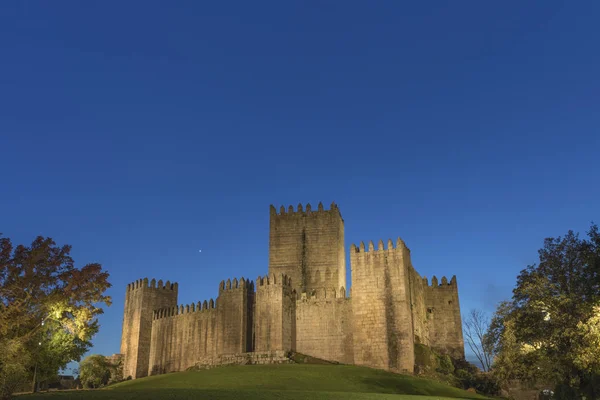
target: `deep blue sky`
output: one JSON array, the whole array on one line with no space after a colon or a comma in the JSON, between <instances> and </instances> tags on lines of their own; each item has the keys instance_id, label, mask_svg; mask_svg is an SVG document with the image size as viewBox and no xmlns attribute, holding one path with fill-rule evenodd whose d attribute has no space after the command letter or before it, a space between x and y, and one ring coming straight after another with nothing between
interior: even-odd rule
<instances>
[{"instance_id":1,"label":"deep blue sky","mask_svg":"<svg viewBox=\"0 0 600 400\"><path fill-rule=\"evenodd\" d=\"M29 243L37 235L51 236L60 244L72 244L76 263L99 262L110 272L114 305L106 310L93 352L111 354L119 351L125 284L143 276L180 282L180 304L215 297L220 280L239 276L254 278L267 272L269 205L338 203L346 224L346 244L401 236L412 250L414 267L424 276L457 274L463 313L476 306L492 312L496 302L510 297L517 273L535 259L545 237L562 235L569 229L584 232L599 216L600 78L600 5L597 1L491 2L359 2L349 1L281 2L41 2L9 1L0 3L0 184L1 232L18 243Z\"/></svg>"}]
</instances>

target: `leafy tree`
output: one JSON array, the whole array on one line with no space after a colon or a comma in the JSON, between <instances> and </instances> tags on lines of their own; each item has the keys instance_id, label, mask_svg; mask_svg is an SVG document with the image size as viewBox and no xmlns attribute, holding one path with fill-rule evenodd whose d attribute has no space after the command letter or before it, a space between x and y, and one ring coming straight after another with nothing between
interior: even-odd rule
<instances>
[{"instance_id":1,"label":"leafy tree","mask_svg":"<svg viewBox=\"0 0 600 400\"><path fill-rule=\"evenodd\" d=\"M0 338L7 343L12 343L11 348L16 349L15 359L20 360L23 370L30 374L35 374L38 381L54 376L72 360L79 360L91 346L90 340L99 329L97 317L104 312L99 304L103 303L110 307L111 299L103 293L111 286L108 282L108 273L103 271L100 264L88 264L78 269L70 256L71 246L67 245L60 247L50 238L37 237L30 246L19 245L14 247L9 239L0 237Z\"/></svg>"},{"instance_id":2,"label":"leafy tree","mask_svg":"<svg viewBox=\"0 0 600 400\"><path fill-rule=\"evenodd\" d=\"M104 356L100 355L90 355L83 360L80 364L80 373L79 377L83 386L87 388L98 388L107 384L111 377L111 372L112 366Z\"/></svg>"},{"instance_id":3,"label":"leafy tree","mask_svg":"<svg viewBox=\"0 0 600 400\"><path fill-rule=\"evenodd\" d=\"M512 301L501 304L491 323L488 338L499 354L494 361L494 371L505 379L516 379L558 382L556 393L560 396L584 396L597 399L600 395L598 360L600 316L600 237L597 225L592 225L585 240L570 231L563 237L545 239L543 248L539 250L539 263L523 270L518 277Z\"/></svg>"},{"instance_id":4,"label":"leafy tree","mask_svg":"<svg viewBox=\"0 0 600 400\"><path fill-rule=\"evenodd\" d=\"M477 309L472 309L463 321L464 331L464 335L468 346L475 355L480 363L484 372L490 371L493 355L493 345L487 340L486 336L490 323L488 316L481 310Z\"/></svg>"},{"instance_id":5,"label":"leafy tree","mask_svg":"<svg viewBox=\"0 0 600 400\"><path fill-rule=\"evenodd\" d=\"M581 335L581 339L576 345L574 353L574 364L580 369L589 371L600 376L600 306L594 307L592 316L586 321L582 321L577 324L577 328Z\"/></svg>"},{"instance_id":6,"label":"leafy tree","mask_svg":"<svg viewBox=\"0 0 600 400\"><path fill-rule=\"evenodd\" d=\"M8 399L16 389L25 383L26 371L26 366L27 359L23 359L24 352L22 343L18 340L2 338L0 341L0 400Z\"/></svg>"}]
</instances>

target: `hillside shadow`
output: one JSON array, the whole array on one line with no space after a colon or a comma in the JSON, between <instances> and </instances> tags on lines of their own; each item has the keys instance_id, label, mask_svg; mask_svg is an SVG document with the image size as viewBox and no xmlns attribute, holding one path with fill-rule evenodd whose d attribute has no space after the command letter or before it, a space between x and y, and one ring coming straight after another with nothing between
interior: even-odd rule
<instances>
[{"instance_id":1,"label":"hillside shadow","mask_svg":"<svg viewBox=\"0 0 600 400\"><path fill-rule=\"evenodd\" d=\"M361 379L361 383L370 389L369 391L380 393L387 393L402 394L418 396L425 396L454 398L478 400L486 399L486 397L457 388L445 385L435 381L411 377L409 378L402 375L392 376L382 374L377 376L368 376Z\"/></svg>"}]
</instances>

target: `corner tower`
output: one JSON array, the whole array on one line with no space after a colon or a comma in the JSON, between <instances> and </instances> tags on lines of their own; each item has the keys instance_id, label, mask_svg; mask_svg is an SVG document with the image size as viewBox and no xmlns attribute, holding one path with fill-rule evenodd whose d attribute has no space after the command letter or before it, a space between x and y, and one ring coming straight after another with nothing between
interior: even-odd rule
<instances>
[{"instance_id":1,"label":"corner tower","mask_svg":"<svg viewBox=\"0 0 600 400\"><path fill-rule=\"evenodd\" d=\"M154 278L149 284L148 279L144 278L127 285L123 322L122 336L120 353L123 354L123 375L126 379L129 375L134 379L148 376L152 327L153 311L162 308L171 308L177 306L178 284L167 281L164 287L161 279L157 284Z\"/></svg>"},{"instance_id":2,"label":"corner tower","mask_svg":"<svg viewBox=\"0 0 600 400\"><path fill-rule=\"evenodd\" d=\"M427 315L430 326L430 345L439 352L450 355L455 358L464 359L464 343L457 282L456 276L453 276L449 283L447 277L442 277L441 281L438 285L438 279L434 276L429 287L425 278L425 304L427 308Z\"/></svg>"},{"instance_id":3,"label":"corner tower","mask_svg":"<svg viewBox=\"0 0 600 400\"><path fill-rule=\"evenodd\" d=\"M295 211L291 205L287 211L281 206L279 213L273 205L270 206L269 265L269 273L278 276L284 274L291 278L292 288L299 293L333 289L338 290L342 287L346 288L346 272L344 242L344 222L337 205L332 202L330 210L324 210L322 203L319 203L317 210L312 210L311 205L307 203L305 211L300 203Z\"/></svg>"}]
</instances>

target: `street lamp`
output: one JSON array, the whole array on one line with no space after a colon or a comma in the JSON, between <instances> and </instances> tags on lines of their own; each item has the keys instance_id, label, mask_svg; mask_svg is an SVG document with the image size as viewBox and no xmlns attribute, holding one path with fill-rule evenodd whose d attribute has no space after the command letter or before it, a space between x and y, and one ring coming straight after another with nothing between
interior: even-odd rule
<instances>
[{"instance_id":1,"label":"street lamp","mask_svg":"<svg viewBox=\"0 0 600 400\"><path fill-rule=\"evenodd\" d=\"M38 348L34 370L33 382L32 383L32 392L34 393L38 391L37 384L37 370L40 348L42 344L41 340L39 343L38 341ZM42 319L41 324L41 326L44 326L45 321L46 320Z\"/></svg>"}]
</instances>

